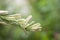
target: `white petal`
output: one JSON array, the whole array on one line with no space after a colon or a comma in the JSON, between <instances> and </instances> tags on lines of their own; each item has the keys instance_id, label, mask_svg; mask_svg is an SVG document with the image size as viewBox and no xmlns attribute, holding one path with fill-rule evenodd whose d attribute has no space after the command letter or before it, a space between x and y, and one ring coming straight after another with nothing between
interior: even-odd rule
<instances>
[{"instance_id":1,"label":"white petal","mask_svg":"<svg viewBox=\"0 0 60 40\"><path fill-rule=\"evenodd\" d=\"M9 15L9 17L15 17L15 19L20 19L21 17L21 15L19 14L15 14L13 15Z\"/></svg>"},{"instance_id":2,"label":"white petal","mask_svg":"<svg viewBox=\"0 0 60 40\"><path fill-rule=\"evenodd\" d=\"M24 19L20 19L15 21L19 22L18 23L26 25L25 24L26 20Z\"/></svg>"},{"instance_id":3,"label":"white petal","mask_svg":"<svg viewBox=\"0 0 60 40\"><path fill-rule=\"evenodd\" d=\"M42 27L39 27L35 26L37 27L33 27L30 29L40 29Z\"/></svg>"},{"instance_id":4,"label":"white petal","mask_svg":"<svg viewBox=\"0 0 60 40\"><path fill-rule=\"evenodd\" d=\"M37 24L34 24L30 27L36 27L37 25L37 27L41 25L40 23L35 23Z\"/></svg>"},{"instance_id":5,"label":"white petal","mask_svg":"<svg viewBox=\"0 0 60 40\"><path fill-rule=\"evenodd\" d=\"M32 15L31 15L27 17L26 20L26 24L29 22L32 17Z\"/></svg>"},{"instance_id":6,"label":"white petal","mask_svg":"<svg viewBox=\"0 0 60 40\"><path fill-rule=\"evenodd\" d=\"M7 20L15 20L15 17L6 17Z\"/></svg>"},{"instance_id":7,"label":"white petal","mask_svg":"<svg viewBox=\"0 0 60 40\"><path fill-rule=\"evenodd\" d=\"M30 26L34 23L36 22L34 21L32 21L32 22L26 25L26 27Z\"/></svg>"}]
</instances>

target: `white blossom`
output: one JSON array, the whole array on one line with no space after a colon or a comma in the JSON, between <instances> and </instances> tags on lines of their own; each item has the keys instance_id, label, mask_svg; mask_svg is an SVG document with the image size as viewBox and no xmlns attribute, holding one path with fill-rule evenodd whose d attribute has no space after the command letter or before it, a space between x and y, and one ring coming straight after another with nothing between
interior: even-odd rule
<instances>
[{"instance_id":1,"label":"white blossom","mask_svg":"<svg viewBox=\"0 0 60 40\"><path fill-rule=\"evenodd\" d=\"M30 19L31 21L32 15L31 15L29 16L25 19L21 19L17 22L19 22L22 27L23 25L23 28L27 28L28 30L28 27L30 31L34 31L37 30L41 31L41 27L42 28L40 23L35 23L35 21L33 21L29 23Z\"/></svg>"},{"instance_id":2,"label":"white blossom","mask_svg":"<svg viewBox=\"0 0 60 40\"><path fill-rule=\"evenodd\" d=\"M22 16L19 14L13 14L15 15L10 15L7 17L5 17L9 20L17 21L15 22L18 23L23 29L27 29L26 28L31 31L32 31L40 30L41 32L41 28L42 28L40 23L35 23L35 21L31 21L30 23L30 21L32 17L32 15L29 16L25 19L20 17Z\"/></svg>"},{"instance_id":3,"label":"white blossom","mask_svg":"<svg viewBox=\"0 0 60 40\"><path fill-rule=\"evenodd\" d=\"M9 17L15 17L16 19L20 19L21 18L21 14L16 13L18 14L9 15Z\"/></svg>"},{"instance_id":4,"label":"white blossom","mask_svg":"<svg viewBox=\"0 0 60 40\"><path fill-rule=\"evenodd\" d=\"M26 19L26 23L24 24L27 24L30 20L32 17L32 15L28 16Z\"/></svg>"},{"instance_id":5,"label":"white blossom","mask_svg":"<svg viewBox=\"0 0 60 40\"><path fill-rule=\"evenodd\" d=\"M31 25L33 26L29 26L31 27L31 31L33 31L41 29L42 28L40 23L36 23L36 24ZM42 30L40 30L40 31L41 31Z\"/></svg>"},{"instance_id":6,"label":"white blossom","mask_svg":"<svg viewBox=\"0 0 60 40\"><path fill-rule=\"evenodd\" d=\"M6 18L6 19L11 20L17 20L21 18L21 15L19 14L14 14L12 15L8 15Z\"/></svg>"}]
</instances>

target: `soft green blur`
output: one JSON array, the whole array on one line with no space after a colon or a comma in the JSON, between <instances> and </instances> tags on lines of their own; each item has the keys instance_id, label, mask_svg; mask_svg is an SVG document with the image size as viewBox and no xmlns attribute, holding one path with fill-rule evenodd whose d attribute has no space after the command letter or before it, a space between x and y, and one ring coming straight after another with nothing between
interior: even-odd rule
<instances>
[{"instance_id":1,"label":"soft green blur","mask_svg":"<svg viewBox=\"0 0 60 40\"><path fill-rule=\"evenodd\" d=\"M27 0L24 1L24 0L22 1L22 3L21 2L18 2L19 0L18 1L17 0L0 0L0 10L8 10L10 14L19 13L22 14L22 15L24 18L30 15L32 15L34 17L32 18L34 21L41 23L42 30L38 32L37 30L36 32L30 32L30 33L26 34L23 31L22 29L19 28L18 26L11 26L11 25L8 25L7 26L3 24L0 24L0 40L60 40L60 0L29 0L27 1ZM24 2L26 2L26 4ZM17 1L17 2L16 1Z\"/></svg>"}]
</instances>

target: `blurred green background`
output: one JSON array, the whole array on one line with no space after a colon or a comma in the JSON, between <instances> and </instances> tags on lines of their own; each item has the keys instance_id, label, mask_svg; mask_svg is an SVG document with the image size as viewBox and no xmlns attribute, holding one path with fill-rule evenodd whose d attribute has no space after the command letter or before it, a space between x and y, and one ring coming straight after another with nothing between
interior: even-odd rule
<instances>
[{"instance_id":1,"label":"blurred green background","mask_svg":"<svg viewBox=\"0 0 60 40\"><path fill-rule=\"evenodd\" d=\"M5 10L9 11L10 14L16 13L20 13L23 17L27 17L27 16L31 15L34 17L32 19L37 22L41 23L42 30L39 32L30 32L27 36L19 27L15 26L13 27L10 25L6 25L8 26L0 24L0 40L60 40L60 0L0 0L0 10Z\"/></svg>"}]
</instances>

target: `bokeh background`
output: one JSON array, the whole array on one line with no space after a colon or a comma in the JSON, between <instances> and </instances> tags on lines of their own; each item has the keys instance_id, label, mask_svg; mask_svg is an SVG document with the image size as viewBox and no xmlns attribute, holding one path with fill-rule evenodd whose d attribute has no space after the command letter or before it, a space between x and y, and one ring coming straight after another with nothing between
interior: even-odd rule
<instances>
[{"instance_id":1,"label":"bokeh background","mask_svg":"<svg viewBox=\"0 0 60 40\"><path fill-rule=\"evenodd\" d=\"M19 13L23 16L22 17L26 18L27 16L31 15L34 17L32 19L35 21L40 23L42 28L42 29L39 33L38 31L36 32L31 32L27 35L17 26L13 26L13 27L10 25L7 26L5 25L0 24L0 40L60 40L60 0L0 0L0 10L7 10L10 14Z\"/></svg>"}]
</instances>

